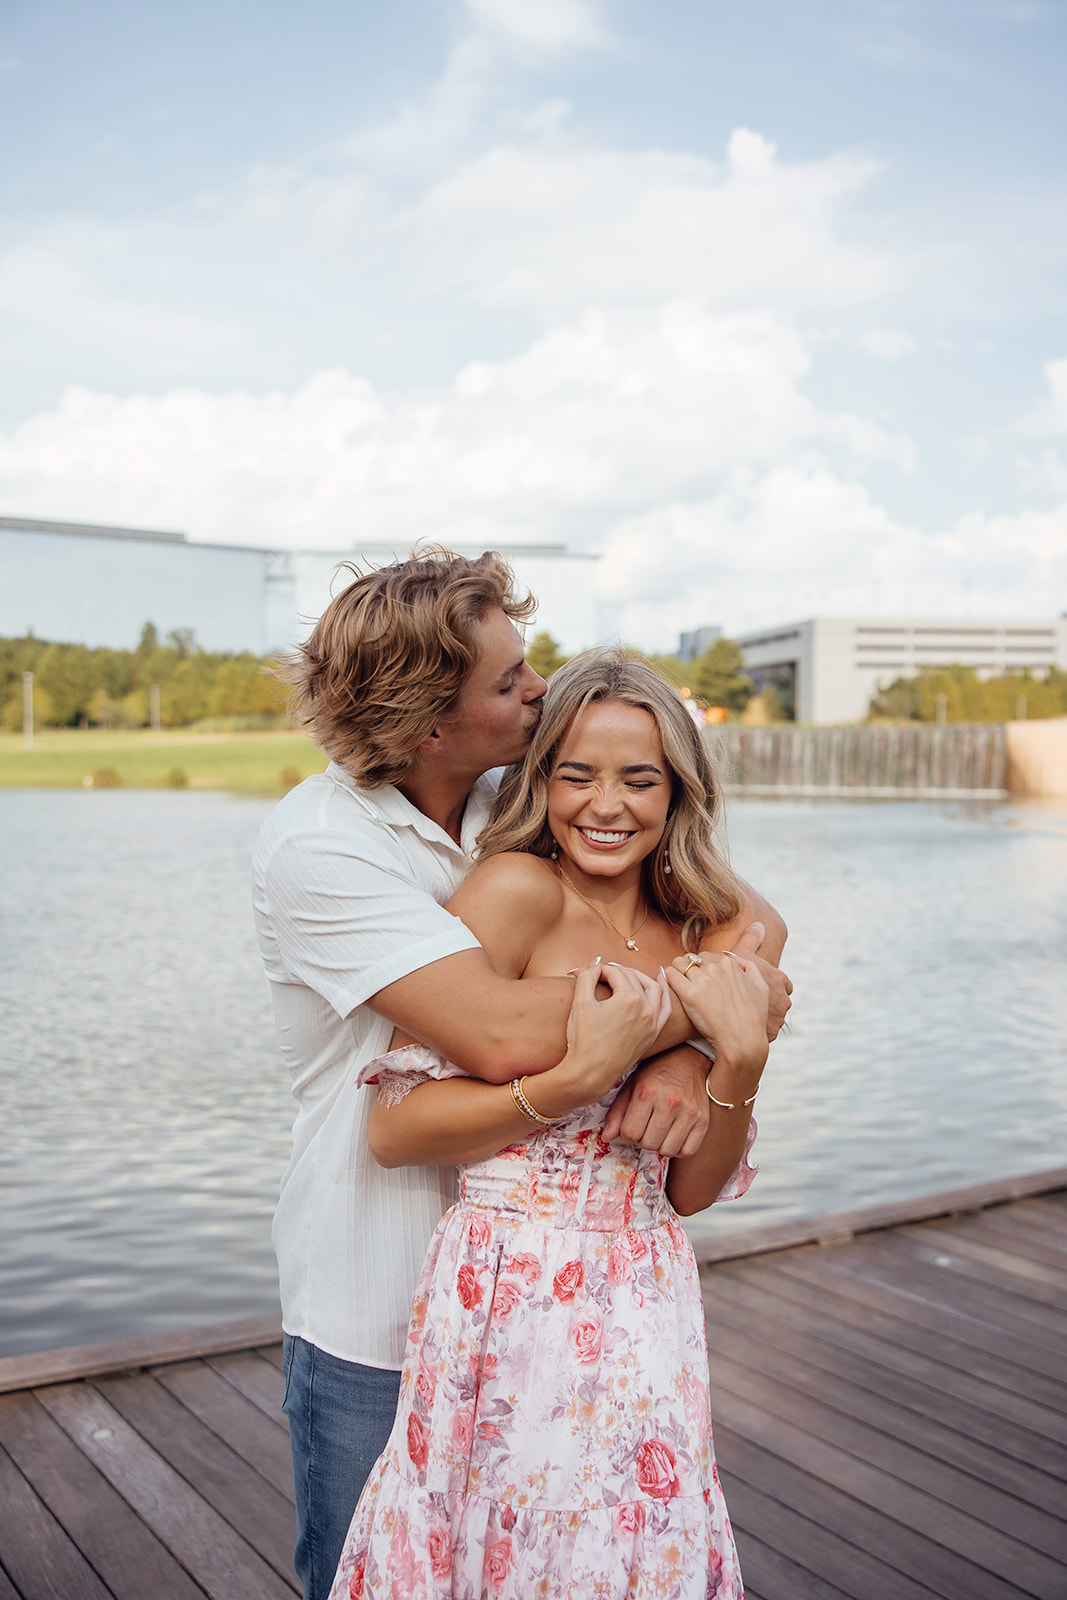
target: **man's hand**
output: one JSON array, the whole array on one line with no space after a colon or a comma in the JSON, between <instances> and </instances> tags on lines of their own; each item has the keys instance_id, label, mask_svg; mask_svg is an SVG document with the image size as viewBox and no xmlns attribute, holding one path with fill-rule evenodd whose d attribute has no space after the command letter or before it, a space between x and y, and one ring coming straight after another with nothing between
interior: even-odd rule
<instances>
[{"instance_id":1,"label":"man's hand","mask_svg":"<svg viewBox=\"0 0 1067 1600\"><path fill-rule=\"evenodd\" d=\"M792 1002L790 997L794 988L787 975L760 955L759 950L765 932L763 924L757 921L750 924L732 946L735 954L754 961L769 990L769 1004L767 1026L768 1042L774 1042L783 1025Z\"/></svg>"},{"instance_id":2,"label":"man's hand","mask_svg":"<svg viewBox=\"0 0 1067 1600\"><path fill-rule=\"evenodd\" d=\"M708 1058L683 1044L646 1061L621 1090L610 1108L601 1134L606 1143L618 1138L665 1156L694 1155L702 1144L709 1120L709 1103L704 1085L709 1066Z\"/></svg>"}]
</instances>

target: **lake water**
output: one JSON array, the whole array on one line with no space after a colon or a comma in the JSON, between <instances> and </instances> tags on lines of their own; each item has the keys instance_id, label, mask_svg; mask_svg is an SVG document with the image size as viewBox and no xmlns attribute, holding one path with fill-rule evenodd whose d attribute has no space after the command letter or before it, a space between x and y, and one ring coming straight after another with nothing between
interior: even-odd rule
<instances>
[{"instance_id":1,"label":"lake water","mask_svg":"<svg viewBox=\"0 0 1067 1600\"><path fill-rule=\"evenodd\" d=\"M277 1309L269 1225L279 1177L287 1161L291 1108L248 910L248 858L268 802L228 796L126 792L0 791L0 1173L7 1222L0 1237L0 1354L175 1328ZM785 965L797 985L791 1032L774 1047L759 1104L761 1175L746 1198L699 1221L717 1231L810 1215L1058 1165L1067 1161L1067 804L844 803L734 800L729 817L734 865L769 894L791 924Z\"/></svg>"}]
</instances>

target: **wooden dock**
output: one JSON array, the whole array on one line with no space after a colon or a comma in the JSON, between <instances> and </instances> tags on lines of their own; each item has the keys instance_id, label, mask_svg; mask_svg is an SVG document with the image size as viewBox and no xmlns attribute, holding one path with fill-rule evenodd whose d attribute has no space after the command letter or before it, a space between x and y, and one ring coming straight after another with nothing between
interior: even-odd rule
<instances>
[{"instance_id":1,"label":"wooden dock","mask_svg":"<svg viewBox=\"0 0 1067 1600\"><path fill-rule=\"evenodd\" d=\"M708 1323L717 1449L751 1600L1067 1600L1067 1169L1016 1181L699 1244ZM171 1336L0 1360L0 1600L292 1600L292 1496L276 1323L252 1321Z\"/></svg>"}]
</instances>

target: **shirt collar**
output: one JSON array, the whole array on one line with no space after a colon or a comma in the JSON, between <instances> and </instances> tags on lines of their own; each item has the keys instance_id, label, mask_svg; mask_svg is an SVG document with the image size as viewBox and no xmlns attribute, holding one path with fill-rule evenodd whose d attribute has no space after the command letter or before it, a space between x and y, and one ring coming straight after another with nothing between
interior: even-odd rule
<instances>
[{"instance_id":1,"label":"shirt collar","mask_svg":"<svg viewBox=\"0 0 1067 1600\"><path fill-rule=\"evenodd\" d=\"M496 794L502 769L496 769L481 776L470 790L464 812L461 830L462 844L458 845L442 827L418 809L394 785L386 785L372 789L360 787L344 767L331 761L326 773L353 796L368 814L378 817L392 827L410 827L428 842L445 847L457 855L471 856L477 836L484 826Z\"/></svg>"}]
</instances>

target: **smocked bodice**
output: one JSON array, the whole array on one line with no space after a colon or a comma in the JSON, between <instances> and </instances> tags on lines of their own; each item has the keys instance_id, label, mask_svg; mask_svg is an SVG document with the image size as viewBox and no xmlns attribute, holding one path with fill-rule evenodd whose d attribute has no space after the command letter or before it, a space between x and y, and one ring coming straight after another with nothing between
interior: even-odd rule
<instances>
[{"instance_id":1,"label":"smocked bodice","mask_svg":"<svg viewBox=\"0 0 1067 1600\"><path fill-rule=\"evenodd\" d=\"M580 1108L526 1140L511 1145L491 1158L460 1168L460 1204L465 1207L515 1215L549 1227L604 1232L655 1227L673 1213L664 1193L668 1161L624 1141L606 1144L599 1135L615 1090L596 1105Z\"/></svg>"}]
</instances>

